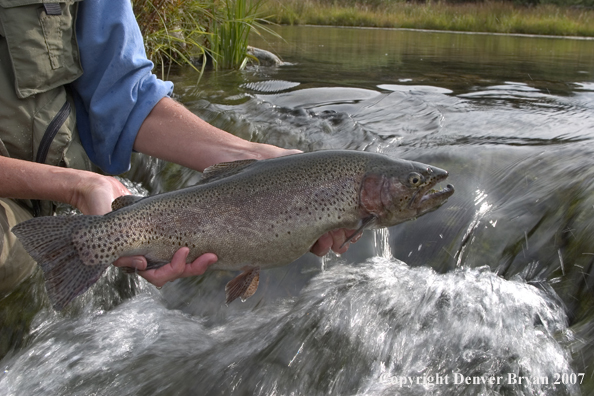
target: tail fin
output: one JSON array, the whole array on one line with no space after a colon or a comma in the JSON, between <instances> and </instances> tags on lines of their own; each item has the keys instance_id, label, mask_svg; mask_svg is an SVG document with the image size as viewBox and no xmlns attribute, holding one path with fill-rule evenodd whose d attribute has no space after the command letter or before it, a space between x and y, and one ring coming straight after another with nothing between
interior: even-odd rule
<instances>
[{"instance_id":1,"label":"tail fin","mask_svg":"<svg viewBox=\"0 0 594 396\"><path fill-rule=\"evenodd\" d=\"M72 239L72 234L79 229L97 220L100 216L83 216L51 216L35 218L19 224L12 228L12 232L17 236L26 250L37 261L44 273L46 290L55 310L61 310L73 299L84 292L98 280L109 264L87 265L81 259Z\"/></svg>"}]
</instances>

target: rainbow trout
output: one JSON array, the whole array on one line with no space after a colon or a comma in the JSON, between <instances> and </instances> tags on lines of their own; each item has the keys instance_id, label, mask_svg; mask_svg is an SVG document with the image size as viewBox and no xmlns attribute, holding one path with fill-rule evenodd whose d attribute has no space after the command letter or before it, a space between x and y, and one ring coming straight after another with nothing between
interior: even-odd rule
<instances>
[{"instance_id":1,"label":"rainbow trout","mask_svg":"<svg viewBox=\"0 0 594 396\"><path fill-rule=\"evenodd\" d=\"M17 225L12 230L32 257L38 262L44 272L47 292L55 309L60 310L95 283L112 262L122 256L145 255L149 269L164 266L181 246L190 248L189 262L207 252L215 253L219 259L208 270L244 270L226 285L227 304L240 296L244 301L257 290L260 269L288 264L308 252L320 236L334 229L355 229L350 240L366 229L392 226L422 215L439 207L455 192L451 184L439 191L432 189L436 184L446 179L449 174L442 169L416 162L393 159L383 155L353 151L319 151L259 161L247 160L219 164L206 169L201 184L180 190L147 197L123 196L114 201L114 211L102 216L54 216L35 218Z\"/></svg>"}]
</instances>

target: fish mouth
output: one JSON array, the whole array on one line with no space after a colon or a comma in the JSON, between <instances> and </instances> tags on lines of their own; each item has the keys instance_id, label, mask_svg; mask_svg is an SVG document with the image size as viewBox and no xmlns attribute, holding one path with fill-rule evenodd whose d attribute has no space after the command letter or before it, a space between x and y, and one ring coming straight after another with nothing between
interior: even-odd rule
<instances>
[{"instance_id":1,"label":"fish mouth","mask_svg":"<svg viewBox=\"0 0 594 396\"><path fill-rule=\"evenodd\" d=\"M410 201L410 207L416 207L418 214L422 214L436 209L447 201L448 198L454 194L455 190L454 186L451 184L447 184L445 188L437 189L433 188L439 183L448 177L447 171L445 174L435 179L421 190L417 191Z\"/></svg>"},{"instance_id":2,"label":"fish mouth","mask_svg":"<svg viewBox=\"0 0 594 396\"><path fill-rule=\"evenodd\" d=\"M446 187L438 190L434 189L429 189L421 198L419 202L422 206L426 201L444 201L440 203L444 203L455 191L455 187L451 184L447 184Z\"/></svg>"}]
</instances>

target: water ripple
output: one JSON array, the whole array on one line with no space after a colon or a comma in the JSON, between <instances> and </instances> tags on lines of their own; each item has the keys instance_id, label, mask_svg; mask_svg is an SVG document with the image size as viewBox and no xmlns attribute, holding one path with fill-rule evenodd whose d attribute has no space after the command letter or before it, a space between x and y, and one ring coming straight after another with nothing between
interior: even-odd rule
<instances>
[{"instance_id":1,"label":"water ripple","mask_svg":"<svg viewBox=\"0 0 594 396\"><path fill-rule=\"evenodd\" d=\"M357 265L335 265L316 276L297 298L242 314L221 325L206 327L200 319L165 309L148 295L139 296L110 312L72 320L54 318L52 323L45 323L28 350L4 363L5 371L0 378L0 389L5 394L95 394L99 395L172 393L185 395L196 394L374 394L447 395L464 393L503 392L535 395L553 391L557 394L574 394L577 388L571 385L510 383L508 375L553 378L555 373L572 374L569 354L561 344L571 338L563 311L554 297L519 280L504 280L484 268L459 270L440 275L428 268L411 268L396 260L377 257ZM462 384L453 382L456 374L468 377L501 377L506 379L498 384ZM450 378L447 383L431 384L430 377ZM421 379L410 384L408 377Z\"/></svg>"},{"instance_id":2,"label":"water ripple","mask_svg":"<svg viewBox=\"0 0 594 396\"><path fill-rule=\"evenodd\" d=\"M243 104L230 106L216 105L203 101L189 103L188 107L206 120L239 136L252 140L265 142L285 147L296 147L307 150L314 150L334 148L368 150L370 146L380 145L389 142L393 145L398 143L401 138L409 136L418 138L439 132L443 122L443 114L422 95L399 91L384 93L371 90L351 88L311 88L277 94L258 94Z\"/></svg>"}]
</instances>

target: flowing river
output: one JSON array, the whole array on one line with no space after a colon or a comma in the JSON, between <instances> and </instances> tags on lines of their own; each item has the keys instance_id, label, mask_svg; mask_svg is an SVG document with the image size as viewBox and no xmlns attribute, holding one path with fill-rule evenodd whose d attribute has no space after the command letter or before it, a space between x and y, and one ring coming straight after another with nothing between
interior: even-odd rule
<instances>
[{"instance_id":1,"label":"flowing river","mask_svg":"<svg viewBox=\"0 0 594 396\"><path fill-rule=\"evenodd\" d=\"M92 290L59 315L50 309L39 272L0 304L2 318L0 395L594 395L594 71L594 40L388 30L311 27L277 27L282 38L253 36L252 45L277 52L286 64L276 67L252 66L241 72L207 72L201 79L191 70L175 77L177 99L206 120L243 138L309 151L323 149L365 150L432 164L448 170L457 191L443 207L416 220L377 232L368 232L341 257L331 254L321 259L309 254L288 266L262 272L259 291L248 302L224 305L224 284L235 275L221 271L171 283L160 289L111 269ZM127 177L132 187L152 194L194 184L201 174L138 155Z\"/></svg>"}]
</instances>

